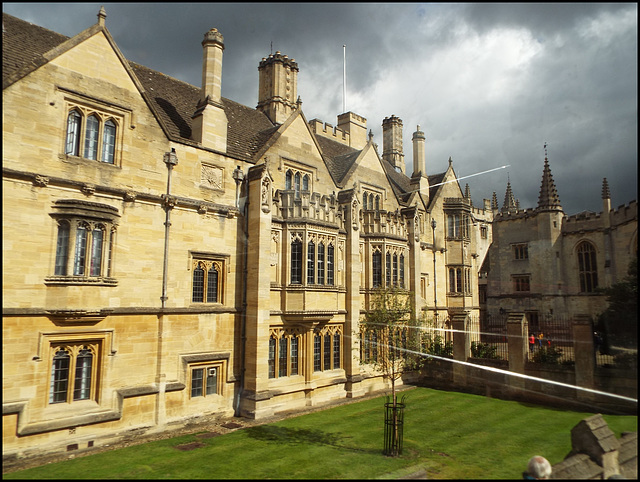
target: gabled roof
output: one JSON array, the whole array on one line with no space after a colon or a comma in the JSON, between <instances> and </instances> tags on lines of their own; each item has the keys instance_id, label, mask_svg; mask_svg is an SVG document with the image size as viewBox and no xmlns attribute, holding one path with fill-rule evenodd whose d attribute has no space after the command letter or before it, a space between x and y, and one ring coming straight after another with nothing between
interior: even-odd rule
<instances>
[{"instance_id":1,"label":"gabled roof","mask_svg":"<svg viewBox=\"0 0 640 482\"><path fill-rule=\"evenodd\" d=\"M200 99L201 89L134 62L123 59L131 73L135 78L143 96L156 116L169 138L177 142L194 143L191 139L192 127L192 116ZM71 39L3 12L3 88L48 62L47 54ZM223 97L222 104L228 121L227 140L227 154L240 160L255 162L255 158L277 134L281 126L272 123L266 115L257 109L248 107ZM314 136L330 174L338 186L343 186L348 174L363 151L322 136ZM388 179L397 198L401 204L406 204L413 192L409 177L397 171L387 161L381 161ZM445 173L428 176L430 186L441 182ZM430 202L438 188L429 188ZM93 28L85 31L84 35L93 34Z\"/></svg>"},{"instance_id":2,"label":"gabled roof","mask_svg":"<svg viewBox=\"0 0 640 482\"><path fill-rule=\"evenodd\" d=\"M3 12L2 65L3 88L12 77L23 71L30 71L46 63L44 54L70 38L30 23Z\"/></svg>"}]
</instances>

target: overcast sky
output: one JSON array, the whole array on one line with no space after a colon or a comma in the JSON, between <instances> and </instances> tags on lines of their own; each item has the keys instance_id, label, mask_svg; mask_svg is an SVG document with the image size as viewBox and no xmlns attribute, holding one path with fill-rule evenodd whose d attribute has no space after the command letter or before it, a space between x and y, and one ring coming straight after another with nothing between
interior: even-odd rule
<instances>
[{"instance_id":1,"label":"overcast sky","mask_svg":"<svg viewBox=\"0 0 640 482\"><path fill-rule=\"evenodd\" d=\"M259 60L278 51L298 61L298 91L305 116L335 125L343 109L344 44L346 48L346 109L364 117L382 153L382 119L394 114L403 120L404 153L409 175L412 170L411 136L419 124L426 137L427 172L433 174L445 171L450 156L459 179L463 188L468 183L476 207L495 192L502 207L508 178L522 208L536 208L542 174L546 142L552 174L565 212L570 215L585 210L600 212L602 179L608 179L614 208L637 198L637 173L638 15L636 3L503 4L339 3L3 3L3 11L70 37L95 24L101 4L107 12L106 25L126 58L199 87L201 80L203 34L215 26L224 36L222 96L254 108L257 104Z\"/></svg>"}]
</instances>

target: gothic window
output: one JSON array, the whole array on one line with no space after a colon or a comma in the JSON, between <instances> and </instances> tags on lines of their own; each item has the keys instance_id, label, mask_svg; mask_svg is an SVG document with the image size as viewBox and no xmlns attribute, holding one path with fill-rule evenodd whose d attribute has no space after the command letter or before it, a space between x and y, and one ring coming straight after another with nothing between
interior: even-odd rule
<instances>
[{"instance_id":1,"label":"gothic window","mask_svg":"<svg viewBox=\"0 0 640 482\"><path fill-rule=\"evenodd\" d=\"M287 190L291 190L292 188L292 172L289 170L287 170L285 177L285 189Z\"/></svg>"},{"instance_id":2,"label":"gothic window","mask_svg":"<svg viewBox=\"0 0 640 482\"><path fill-rule=\"evenodd\" d=\"M341 338L340 333L336 332L333 338L333 369L337 369L341 367Z\"/></svg>"},{"instance_id":3,"label":"gothic window","mask_svg":"<svg viewBox=\"0 0 640 482\"><path fill-rule=\"evenodd\" d=\"M309 191L309 176L305 174L302 179L302 190L306 192L307 191Z\"/></svg>"},{"instance_id":4,"label":"gothic window","mask_svg":"<svg viewBox=\"0 0 640 482\"><path fill-rule=\"evenodd\" d=\"M365 211L368 207L368 194L369 193L365 192L363 194L363 209L365 209Z\"/></svg>"},{"instance_id":5,"label":"gothic window","mask_svg":"<svg viewBox=\"0 0 640 482\"><path fill-rule=\"evenodd\" d=\"M405 261L404 254L401 254L399 258L399 283L400 288L404 288L405 284Z\"/></svg>"},{"instance_id":6,"label":"gothic window","mask_svg":"<svg viewBox=\"0 0 640 482\"><path fill-rule=\"evenodd\" d=\"M334 247L332 243L327 246L327 285L334 285Z\"/></svg>"},{"instance_id":7,"label":"gothic window","mask_svg":"<svg viewBox=\"0 0 640 482\"><path fill-rule=\"evenodd\" d=\"M65 154L73 156L81 156L86 159L99 161L109 164L115 164L118 126L123 124L123 119L118 119L107 113L75 105L69 109L67 116L65 139Z\"/></svg>"},{"instance_id":8,"label":"gothic window","mask_svg":"<svg viewBox=\"0 0 640 482\"><path fill-rule=\"evenodd\" d=\"M87 117L86 125L85 138L84 157L93 160L97 160L98 146L98 141L100 122L95 114L93 114Z\"/></svg>"},{"instance_id":9,"label":"gothic window","mask_svg":"<svg viewBox=\"0 0 640 482\"><path fill-rule=\"evenodd\" d=\"M192 303L216 303L221 302L222 284L220 275L223 271L223 260L203 259L194 258L193 263L192 294Z\"/></svg>"},{"instance_id":10,"label":"gothic window","mask_svg":"<svg viewBox=\"0 0 640 482\"><path fill-rule=\"evenodd\" d=\"M276 339L273 335L269 337L268 360L268 378L275 378L275 363L276 343Z\"/></svg>"},{"instance_id":11,"label":"gothic window","mask_svg":"<svg viewBox=\"0 0 640 482\"><path fill-rule=\"evenodd\" d=\"M332 349L331 334L327 332L324 336L323 350L324 354L323 361L323 366L324 370L331 370L332 353Z\"/></svg>"},{"instance_id":12,"label":"gothic window","mask_svg":"<svg viewBox=\"0 0 640 482\"><path fill-rule=\"evenodd\" d=\"M314 284L315 280L315 245L313 241L310 241L307 246L307 285Z\"/></svg>"},{"instance_id":13,"label":"gothic window","mask_svg":"<svg viewBox=\"0 0 640 482\"><path fill-rule=\"evenodd\" d=\"M577 249L580 286L580 291L584 293L594 292L598 286L597 267L596 251L594 247L591 243L585 241L579 244Z\"/></svg>"},{"instance_id":14,"label":"gothic window","mask_svg":"<svg viewBox=\"0 0 640 482\"><path fill-rule=\"evenodd\" d=\"M391 286L392 273L391 264L391 254L392 253L388 252L386 253L385 274L386 282L386 286L389 287Z\"/></svg>"},{"instance_id":15,"label":"gothic window","mask_svg":"<svg viewBox=\"0 0 640 482\"><path fill-rule=\"evenodd\" d=\"M397 253L393 253L393 286L398 286L398 257Z\"/></svg>"},{"instance_id":16,"label":"gothic window","mask_svg":"<svg viewBox=\"0 0 640 482\"><path fill-rule=\"evenodd\" d=\"M325 282L325 246L321 241L318 245L317 254L317 284L323 285Z\"/></svg>"},{"instance_id":17,"label":"gothic window","mask_svg":"<svg viewBox=\"0 0 640 482\"><path fill-rule=\"evenodd\" d=\"M375 197L375 210L378 211L380 210L380 197L379 195Z\"/></svg>"},{"instance_id":18,"label":"gothic window","mask_svg":"<svg viewBox=\"0 0 640 482\"><path fill-rule=\"evenodd\" d=\"M448 237L452 238L456 238L460 236L460 214L449 214L447 217Z\"/></svg>"},{"instance_id":19,"label":"gothic window","mask_svg":"<svg viewBox=\"0 0 640 482\"><path fill-rule=\"evenodd\" d=\"M291 284L302 284L302 243L299 239L295 239L291 244Z\"/></svg>"},{"instance_id":20,"label":"gothic window","mask_svg":"<svg viewBox=\"0 0 640 482\"><path fill-rule=\"evenodd\" d=\"M299 340L298 336L293 336L291 339L290 348L290 352L291 370L290 375L298 375L298 340Z\"/></svg>"},{"instance_id":21,"label":"gothic window","mask_svg":"<svg viewBox=\"0 0 640 482\"><path fill-rule=\"evenodd\" d=\"M322 369L321 347L322 343L322 337L319 333L315 333L313 340L314 340L313 347L313 366L314 372L321 371Z\"/></svg>"},{"instance_id":22,"label":"gothic window","mask_svg":"<svg viewBox=\"0 0 640 482\"><path fill-rule=\"evenodd\" d=\"M301 185L300 187L301 180L301 176L299 172L296 172L294 176L294 183L295 199L300 198L300 191Z\"/></svg>"},{"instance_id":23,"label":"gothic window","mask_svg":"<svg viewBox=\"0 0 640 482\"><path fill-rule=\"evenodd\" d=\"M67 125L66 142L65 153L69 155L77 156L79 155L80 137L80 132L82 120L81 114L76 109L72 109L69 113L67 119Z\"/></svg>"},{"instance_id":24,"label":"gothic window","mask_svg":"<svg viewBox=\"0 0 640 482\"><path fill-rule=\"evenodd\" d=\"M97 377L99 344L94 342L86 344L61 344L52 346L52 357L49 396L49 404L66 403L83 400L97 400Z\"/></svg>"},{"instance_id":25,"label":"gothic window","mask_svg":"<svg viewBox=\"0 0 640 482\"><path fill-rule=\"evenodd\" d=\"M84 280L95 282L96 278L109 282L105 279L111 277L115 236L117 209L107 205L73 200L57 200L53 207L55 211L50 215L56 219L57 227L54 271L54 277L46 279L47 283L70 282L62 278L72 276L74 283L80 283Z\"/></svg>"},{"instance_id":26,"label":"gothic window","mask_svg":"<svg viewBox=\"0 0 640 482\"><path fill-rule=\"evenodd\" d=\"M382 286L382 254L378 249L372 253L372 266L373 284L373 288L378 288Z\"/></svg>"},{"instance_id":27,"label":"gothic window","mask_svg":"<svg viewBox=\"0 0 640 482\"><path fill-rule=\"evenodd\" d=\"M288 339L284 336L279 339L278 360L278 376L283 377L287 376L287 366L288 344Z\"/></svg>"}]
</instances>

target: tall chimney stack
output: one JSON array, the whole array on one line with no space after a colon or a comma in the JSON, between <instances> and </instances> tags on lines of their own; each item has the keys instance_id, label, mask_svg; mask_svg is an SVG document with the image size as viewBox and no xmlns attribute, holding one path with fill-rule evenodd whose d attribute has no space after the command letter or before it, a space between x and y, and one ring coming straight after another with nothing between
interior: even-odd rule
<instances>
[{"instance_id":1,"label":"tall chimney stack","mask_svg":"<svg viewBox=\"0 0 640 482\"><path fill-rule=\"evenodd\" d=\"M421 175L426 177L425 150L425 134L420 130L420 126L418 124L417 129L414 133L412 138L413 144L413 172L412 177L416 177Z\"/></svg>"},{"instance_id":2,"label":"tall chimney stack","mask_svg":"<svg viewBox=\"0 0 640 482\"><path fill-rule=\"evenodd\" d=\"M192 138L206 146L226 153L227 135L227 120L222 103L221 89L222 77L222 59L224 47L224 40L222 35L217 29L213 28L205 34L202 42L203 50L203 62L201 96L196 111L193 116L192 131Z\"/></svg>"},{"instance_id":3,"label":"tall chimney stack","mask_svg":"<svg viewBox=\"0 0 640 482\"><path fill-rule=\"evenodd\" d=\"M295 59L290 59L279 51L271 55L267 58L263 58L259 65L259 86L257 110L264 112L274 124L282 124L298 108L297 87L297 75L299 70Z\"/></svg>"},{"instance_id":4,"label":"tall chimney stack","mask_svg":"<svg viewBox=\"0 0 640 482\"><path fill-rule=\"evenodd\" d=\"M402 137L402 120L393 115L384 119L382 124L383 132L383 159L390 163L397 170L404 174L405 170Z\"/></svg>"}]
</instances>

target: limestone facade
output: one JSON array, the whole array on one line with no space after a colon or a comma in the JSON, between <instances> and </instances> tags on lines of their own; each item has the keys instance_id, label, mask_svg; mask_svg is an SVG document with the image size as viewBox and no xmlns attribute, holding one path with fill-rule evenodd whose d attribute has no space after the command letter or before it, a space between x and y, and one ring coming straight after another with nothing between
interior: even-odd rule
<instances>
[{"instance_id":1,"label":"limestone facade","mask_svg":"<svg viewBox=\"0 0 640 482\"><path fill-rule=\"evenodd\" d=\"M425 134L418 128L413 136L413 175L403 173L402 120L388 117L382 157L366 128L366 118L350 112L339 115L337 129L317 119L307 122L297 91L297 63L278 52L259 62L258 108L250 108L221 96L224 35L213 28L203 37L203 85L195 87L125 59L105 25L106 13L101 9L97 23L70 39L3 13L3 455L14 456L102 444L133 430L156 431L200 417L262 417L339 398L356 397L386 385L382 377L360 362L359 321L375 288L392 285L411 291L417 311L446 329L451 314L479 316L478 273L490 246L492 213L488 200L476 208L458 184L451 159L444 172L433 174L425 158Z\"/></svg>"},{"instance_id":2,"label":"limestone facade","mask_svg":"<svg viewBox=\"0 0 640 482\"><path fill-rule=\"evenodd\" d=\"M538 204L534 209L521 209L508 182L503 207L498 209L495 192L492 203L494 213L493 240L487 260L488 272L486 284L488 313L494 315L499 313L522 312L527 314L530 329L537 332L543 320L561 317L572 320L577 315L589 315L594 318L607 307L606 296L598 289L608 287L625 279L630 262L637 257L638 234L637 229L637 202L634 200L615 209L611 208L611 196L606 177L603 181L601 194L603 210L598 213L586 211L570 216L564 213L552 175L549 160L546 154Z\"/></svg>"}]
</instances>

